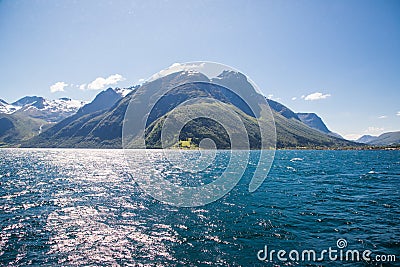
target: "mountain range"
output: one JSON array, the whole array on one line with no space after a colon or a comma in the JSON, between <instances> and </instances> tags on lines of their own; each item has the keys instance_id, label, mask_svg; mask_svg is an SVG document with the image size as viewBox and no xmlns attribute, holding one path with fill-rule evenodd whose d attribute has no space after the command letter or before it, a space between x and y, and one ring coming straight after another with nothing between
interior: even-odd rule
<instances>
[{"instance_id":1,"label":"mountain range","mask_svg":"<svg viewBox=\"0 0 400 267\"><path fill-rule=\"evenodd\" d=\"M84 101L62 98L54 100L50 100L37 96L26 96L12 103L8 103L0 98L0 146L19 146L31 138L38 135L67 118L73 116L78 113L80 114L91 113L92 111L103 110L110 108L114 102L125 96L132 91L134 87L128 88L118 88L112 89L110 88L105 91L98 94L92 102L88 103Z\"/></svg>"},{"instance_id":2,"label":"mountain range","mask_svg":"<svg viewBox=\"0 0 400 267\"><path fill-rule=\"evenodd\" d=\"M255 115L241 99L226 89L235 86L244 92L251 92L259 99L264 98L255 91L244 75L231 71L224 71L216 79L210 79L201 73L183 71L165 76L139 86L135 86L128 88L109 88L99 93L90 103L64 98L56 100L47 100L41 97L25 97L13 103L9 104L4 101L0 101L0 146L83 148L122 148L122 131L125 113L129 107L150 106L152 99L160 99L151 110L145 125L145 134L146 148L161 148L161 130L166 118L170 117L180 123L184 120L183 114L197 111L206 108L214 108L210 103L194 104L183 109L179 106L184 102L198 96L216 99L222 102L224 107L234 111L243 122L248 134L250 147L254 149L260 148L261 135L255 119ZM277 148L297 148L302 147L313 148L333 148L363 146L361 144L345 140L328 129L320 117L313 113L296 113L280 103L273 100L267 99L276 125ZM179 139L192 138L195 146L199 145L200 140L207 138L213 139L218 148L226 149L231 147L228 136L218 123L201 118L190 122L183 127ZM166 95L160 96L160 88L171 88ZM169 146L175 145L171 142ZM137 90L141 92L136 94Z\"/></svg>"},{"instance_id":3,"label":"mountain range","mask_svg":"<svg viewBox=\"0 0 400 267\"><path fill-rule=\"evenodd\" d=\"M294 119L302 122L308 126L330 136L337 137L343 139L343 137L338 134L331 131L330 131L322 120L317 114L313 113L296 113L291 110L285 106L273 100L269 99L267 99L269 106L275 111L279 113L285 117L289 119Z\"/></svg>"},{"instance_id":4,"label":"mountain range","mask_svg":"<svg viewBox=\"0 0 400 267\"><path fill-rule=\"evenodd\" d=\"M328 135L344 139L343 138L342 136L329 130L325 124L322 120L317 114L313 113L296 113L300 120L304 123L310 127L320 131Z\"/></svg>"},{"instance_id":5,"label":"mountain range","mask_svg":"<svg viewBox=\"0 0 400 267\"><path fill-rule=\"evenodd\" d=\"M378 136L365 135L356 140L356 142L371 145L383 146L390 145L400 145L400 131L395 131L397 132L390 132L384 133Z\"/></svg>"},{"instance_id":6,"label":"mountain range","mask_svg":"<svg viewBox=\"0 0 400 267\"><path fill-rule=\"evenodd\" d=\"M130 93L125 92L124 96L117 93L115 89L110 88L98 94L92 102L82 106L72 115L47 128L31 138L26 138L15 145L20 145L24 147L71 147L94 148L121 148L122 138L122 127L125 113L130 102L147 105L150 98L156 96L160 86L173 86L179 83L184 85L170 91L168 96L164 97L152 111L146 125L146 147L156 148L160 147L160 128L167 115L172 115L177 120L181 119L179 113L171 114L172 110L184 101L189 99L195 95L200 95L217 99L234 109L249 131L249 137L251 148L259 148L260 131L255 130L254 114L250 113L240 99L229 93L225 88L233 85L247 88L251 87L245 76L232 72L225 72L220 74L216 82L199 73L178 72L142 85L140 94L133 94L138 86L130 88ZM330 135L319 129L311 127L302 121L298 115L285 106L273 100L268 100L275 122L278 148L315 147L332 147L355 146L359 144ZM179 138L192 137L194 145L199 145L199 141L204 138L212 138L216 143L218 148L229 148L230 144L217 124L198 120L185 126ZM222 86L209 85L217 82ZM200 106L192 106L191 109L198 108Z\"/></svg>"},{"instance_id":7,"label":"mountain range","mask_svg":"<svg viewBox=\"0 0 400 267\"><path fill-rule=\"evenodd\" d=\"M28 117L41 119L48 122L58 122L65 118L74 114L81 107L85 104L85 101L73 100L69 98L62 98L54 100L47 100L42 97L34 96L26 96L10 104L0 99L0 113L5 114L19 114Z\"/></svg>"},{"instance_id":8,"label":"mountain range","mask_svg":"<svg viewBox=\"0 0 400 267\"><path fill-rule=\"evenodd\" d=\"M62 98L54 100L49 100L36 96L26 96L12 103L8 103L4 100L0 100L0 146L14 146L18 145L22 142L31 138L39 134L56 123L76 113L85 103L84 101L73 100L69 98Z\"/></svg>"}]
</instances>

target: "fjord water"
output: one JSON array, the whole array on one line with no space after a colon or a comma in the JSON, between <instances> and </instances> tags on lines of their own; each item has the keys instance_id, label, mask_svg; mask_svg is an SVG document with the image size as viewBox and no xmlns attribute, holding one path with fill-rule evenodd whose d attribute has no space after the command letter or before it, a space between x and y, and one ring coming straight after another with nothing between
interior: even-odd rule
<instances>
[{"instance_id":1,"label":"fjord water","mask_svg":"<svg viewBox=\"0 0 400 267\"><path fill-rule=\"evenodd\" d=\"M252 151L252 158L245 176L233 190L221 199L202 207L180 208L161 203L143 192L133 179L129 169L123 161L123 150L31 149L1 149L0 157L0 265L21 266L119 266L153 265L166 266L196 266L203 265L242 266L265 265L272 264L257 260L257 252L267 245L269 249L299 250L312 249L319 251L331 247L336 248L336 242L340 237L347 240L349 249L370 250L375 254L392 254L400 256L400 151L277 151L274 162L268 177L257 191L249 193L248 188L258 151ZM364 262L334 262L324 261L315 265L364 266ZM136 169L149 167L149 160L161 160L138 155ZM289 262L294 265L314 264L310 262ZM212 168L208 173L208 177L213 177ZM285 264L275 259L274 264ZM216 168L216 173L222 169Z\"/></svg>"}]
</instances>

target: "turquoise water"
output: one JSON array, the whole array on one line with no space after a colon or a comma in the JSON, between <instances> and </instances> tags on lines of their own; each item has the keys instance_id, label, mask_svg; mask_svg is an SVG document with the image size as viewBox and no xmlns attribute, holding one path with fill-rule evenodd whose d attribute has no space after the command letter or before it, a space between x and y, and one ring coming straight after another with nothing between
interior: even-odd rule
<instances>
[{"instance_id":1,"label":"turquoise water","mask_svg":"<svg viewBox=\"0 0 400 267\"><path fill-rule=\"evenodd\" d=\"M250 164L245 176L233 190L221 199L205 206L190 208L179 208L161 203L144 193L132 179L129 168L124 164L122 150L55 150L1 149L0 154L0 266L155 266L215 266L268 266L273 265L375 266L379 263L324 261L318 263L298 261L283 262L275 258L272 262L259 261L256 253L267 245L269 249L299 250L310 249L318 251L336 246L336 241L341 238L347 241L349 249L370 250L375 254L397 255L397 265L400 261L400 151L277 151L274 163L268 177L256 192L248 193L248 185L254 164ZM138 155L136 169L147 168L150 158ZM252 151L252 160L257 158L257 151ZM220 167L215 172L222 172ZM155 163L161 159L154 158Z\"/></svg>"}]
</instances>

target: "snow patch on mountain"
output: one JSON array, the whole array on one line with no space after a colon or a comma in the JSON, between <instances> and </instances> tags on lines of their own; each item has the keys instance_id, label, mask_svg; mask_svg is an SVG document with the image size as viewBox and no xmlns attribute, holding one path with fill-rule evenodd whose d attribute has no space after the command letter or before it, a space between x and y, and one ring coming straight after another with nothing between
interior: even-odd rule
<instances>
[{"instance_id":1,"label":"snow patch on mountain","mask_svg":"<svg viewBox=\"0 0 400 267\"><path fill-rule=\"evenodd\" d=\"M9 104L5 101L1 99L0 100L0 113L7 114L11 114L20 109L21 108L20 106L16 106L11 104Z\"/></svg>"},{"instance_id":2,"label":"snow patch on mountain","mask_svg":"<svg viewBox=\"0 0 400 267\"><path fill-rule=\"evenodd\" d=\"M120 97L125 97L127 95L131 92L132 92L132 89L128 88L115 88L114 91L120 95L122 96Z\"/></svg>"},{"instance_id":3,"label":"snow patch on mountain","mask_svg":"<svg viewBox=\"0 0 400 267\"><path fill-rule=\"evenodd\" d=\"M75 100L68 98L62 98L53 100L49 100L42 97L32 96L28 96L22 98L15 102L11 104L9 104L3 100L0 101L0 113L7 114L11 114L15 113L21 114L35 118L39 118L44 120L48 122L57 122L63 119L76 113L82 106L86 104L86 101Z\"/></svg>"},{"instance_id":4,"label":"snow patch on mountain","mask_svg":"<svg viewBox=\"0 0 400 267\"><path fill-rule=\"evenodd\" d=\"M18 112L29 116L35 118L39 118L44 120L48 122L57 122L76 113L82 106L86 104L86 101L75 100L68 98L62 98L54 100L49 100L45 99L36 101L32 103L26 105L21 108Z\"/></svg>"}]
</instances>

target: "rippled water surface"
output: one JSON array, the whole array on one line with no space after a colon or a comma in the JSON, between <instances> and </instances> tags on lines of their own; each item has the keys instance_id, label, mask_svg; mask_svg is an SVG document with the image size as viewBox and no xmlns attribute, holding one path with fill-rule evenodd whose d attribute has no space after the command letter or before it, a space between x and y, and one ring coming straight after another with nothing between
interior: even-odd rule
<instances>
[{"instance_id":1,"label":"rippled water surface","mask_svg":"<svg viewBox=\"0 0 400 267\"><path fill-rule=\"evenodd\" d=\"M271 249L299 250L306 249L320 250L335 247L337 239L344 238L348 243L348 248L362 250L369 249L375 253L400 255L400 151L277 151L274 163L268 177L256 192L248 193L250 174L254 168L254 162L250 162L246 175L233 190L221 199L205 206L193 208L179 208L161 203L144 193L133 179L140 169L164 164L155 151L153 157L146 157L137 152L136 167L128 168L123 160L123 150L46 150L2 149L0 153L0 265L21 266L29 265L38 266L147 266L200 266L204 265L241 266L266 265L271 264L257 260L257 252L267 245ZM207 169L204 183L223 172L223 166L219 166L213 170ZM184 176L184 183L198 183L196 176ZM355 265L355 263L321 262L322 265ZM291 265L304 265L309 263L295 262L285 263ZM257 151L252 151L252 157L257 158ZM285 264L276 259L275 264ZM177 177L180 173L171 173Z\"/></svg>"}]
</instances>

